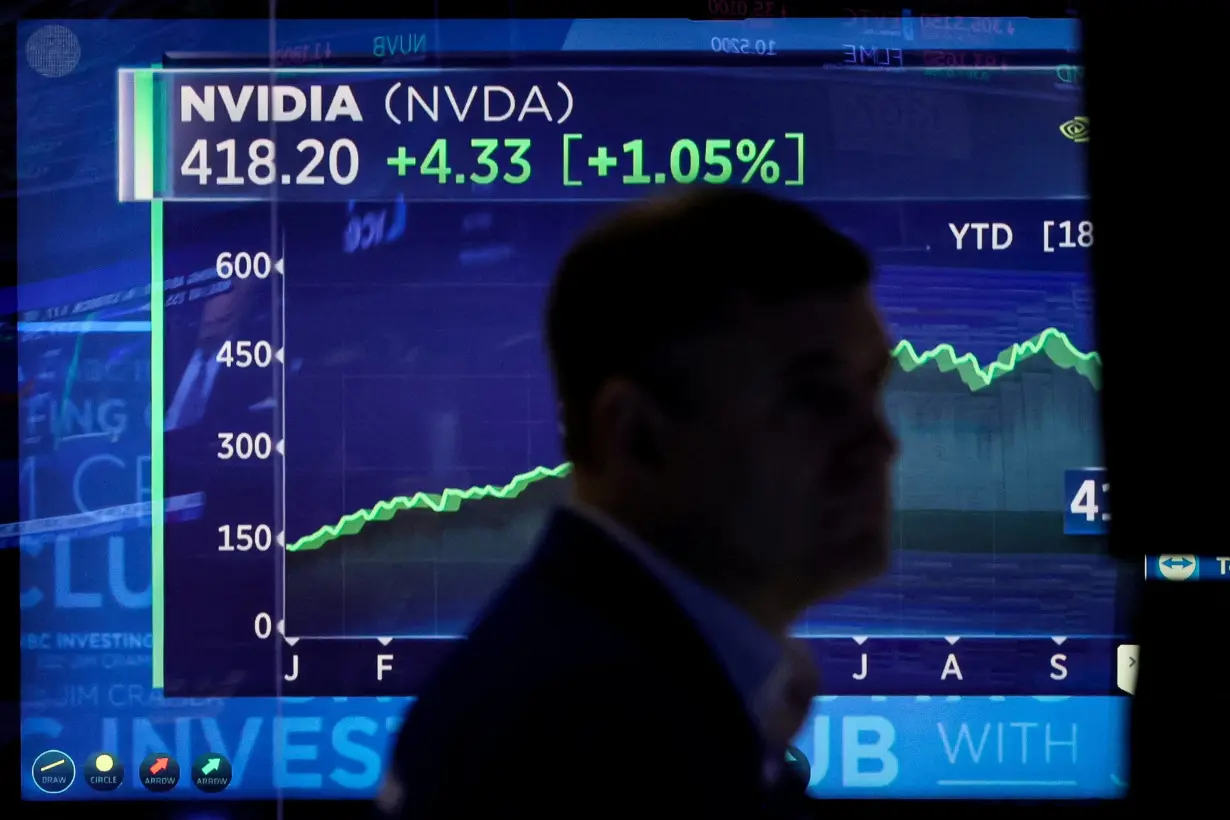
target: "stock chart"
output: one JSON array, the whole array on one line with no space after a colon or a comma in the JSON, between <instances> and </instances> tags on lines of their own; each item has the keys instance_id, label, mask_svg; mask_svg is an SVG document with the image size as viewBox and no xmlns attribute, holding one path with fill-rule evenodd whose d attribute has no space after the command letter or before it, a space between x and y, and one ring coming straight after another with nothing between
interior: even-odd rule
<instances>
[{"instance_id":1,"label":"stock chart","mask_svg":"<svg viewBox=\"0 0 1230 820\"><path fill-rule=\"evenodd\" d=\"M1088 262L1095 231L1084 197L1084 149L1089 137L1066 30L979 31L931 49L862 25L746 24L746 39L667 22L632 26L543 21L551 56L499 68L462 57L442 71L418 62L427 34L321 33L306 27L273 73L230 56L119 58L104 71L117 91L109 212L123 213L128 254L78 271L72 302L42 294L20 316L23 379L35 385L23 411L23 519L8 536L23 549L24 612L23 649L39 660L26 685L27 769L52 739L80 761L102 749L141 771L117 791L157 792L158 768L176 765L171 797L227 766L221 794L251 796L282 788L329 796L371 793L384 743L406 701L530 552L548 512L570 499L570 474L539 329L555 263L585 228L628 201L698 186L749 186L801 201L869 250L876 264L875 296L896 343L886 409L903 446L894 477L893 564L878 582L809 611L796 627L825 673L800 749L812 756L812 791L847 795L846 782L907 796L961 796L960 782L994 783L1003 796L1113 796L1122 787L1117 757L1077 763L1077 731L1119 736L1122 711L1121 569L1104 552L1110 485L1101 469L1098 421L1102 360L1093 342ZM1023 721L1046 754L983 757L990 736ZM315 749L331 763L288 768L271 757L280 743ZM711 241L768 246L774 239L715 224ZM881 773L837 778L842 754L880 761ZM828 734L855 730L875 739L827 752ZM347 41L384 64L336 65ZM912 768L900 744L917 735L932 756ZM477 38L477 23L452 28L456 51ZM792 31L820 56L790 61ZM49 295L59 281L50 273L29 292ZM1156 570L1183 573L1180 555Z\"/></svg>"},{"instance_id":2,"label":"stock chart","mask_svg":"<svg viewBox=\"0 0 1230 820\"><path fill-rule=\"evenodd\" d=\"M168 671L176 681L199 678L244 647L266 665L272 632L295 641L282 659L286 691L382 693L415 686L528 554L549 509L568 501L568 476L538 326L552 267L574 237L622 200L689 185L750 185L803 199L879 253L881 305L899 340L888 405L904 447L896 491L895 565L884 581L810 613L798 629L830 669L852 655L877 672L855 680L871 694L997 693L1013 680L1019 691L1113 692L1116 570L1099 552L1100 543L1065 534L1064 470L1098 463L1096 414L1102 362L1091 348L1084 267L1094 228L1079 200L1080 147L1056 127L1079 115L1074 100L1024 99L1029 77L1015 79L1010 93L924 111L943 129L945 112L977 132L1014 117L1019 140L1048 134L1047 173L1024 176L1001 147L956 146L985 172L931 179L860 170L858 201L833 202L827 182L840 174L831 152L847 135L815 127L857 99L903 93L859 72L852 79L805 68L719 70L684 65L610 72L581 68L450 72L447 85L404 82L400 72L301 70L265 86L240 69L131 72L132 171L120 179L131 199L164 196L158 229L165 247L187 258L200 246L199 312L167 299L164 326L165 475L176 499L204 492L206 508L196 524L166 527L167 607ZM203 628L195 625L210 575L226 578L238 604ZM744 99L751 130L734 132L717 102L728 94ZM274 680L253 674L240 688L271 692Z\"/></svg>"}]
</instances>

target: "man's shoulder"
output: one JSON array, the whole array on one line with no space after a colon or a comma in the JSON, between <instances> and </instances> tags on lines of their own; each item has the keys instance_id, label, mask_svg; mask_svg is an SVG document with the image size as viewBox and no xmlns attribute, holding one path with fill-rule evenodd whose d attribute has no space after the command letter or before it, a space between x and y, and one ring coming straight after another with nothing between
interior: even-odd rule
<instances>
[{"instance_id":1,"label":"man's shoulder","mask_svg":"<svg viewBox=\"0 0 1230 820\"><path fill-rule=\"evenodd\" d=\"M456 648L432 678L410 712L411 721L444 731L475 735L498 731L502 724L520 719L567 720L570 713L595 698L604 698L618 691L631 700L649 696L648 688L640 683L653 677L641 650L614 627L574 609L551 601L521 601L519 592L511 590Z\"/></svg>"},{"instance_id":2,"label":"man's shoulder","mask_svg":"<svg viewBox=\"0 0 1230 820\"><path fill-rule=\"evenodd\" d=\"M531 570L519 574L499 596L431 678L409 712L399 751L439 749L459 738L496 738L525 747L565 732L580 734L602 721L609 711L595 712L591 705L604 702L633 718L647 714L671 679L655 668L650 654L615 619L590 610L575 598L552 589ZM522 727L534 725L532 735L518 735Z\"/></svg>"},{"instance_id":3,"label":"man's shoulder","mask_svg":"<svg viewBox=\"0 0 1230 820\"><path fill-rule=\"evenodd\" d=\"M472 733L499 732L506 725L531 721L543 729L556 722L567 722L579 713L590 712L594 703L610 703L617 698L622 709L639 710L670 684L668 680L655 679L653 672L634 654L615 648L607 655L583 651L567 654L535 657L533 653L527 652L520 667L508 662L465 664L446 670L435 680L415 707L425 713L454 698L463 703ZM458 698L465 691L472 694Z\"/></svg>"},{"instance_id":4,"label":"man's shoulder","mask_svg":"<svg viewBox=\"0 0 1230 820\"><path fill-rule=\"evenodd\" d=\"M515 664L508 653L488 651L481 645L461 646L411 706L398 739L393 764L398 799L429 805L447 794L452 801L473 785L534 776L533 772L567 769L558 756L580 748L594 757L608 753L632 754L647 737L670 733L673 724L664 720L650 675L631 655L616 651L603 659L593 653L578 652L536 654L533 639L523 645L522 663Z\"/></svg>"},{"instance_id":5,"label":"man's shoulder","mask_svg":"<svg viewBox=\"0 0 1230 820\"><path fill-rule=\"evenodd\" d=\"M436 673L411 707L397 743L385 803L401 807L395 817L480 816L489 807L483 795L502 795L502 808L562 807L579 789L615 801L620 809L651 808L660 792L699 794L714 777L733 783L758 777L759 766L745 711L716 666L686 648L701 643L663 603L651 608L653 587L632 570L620 569L621 552L601 561L602 544L592 540L576 551L545 559L539 553L498 597ZM697 745L711 758L679 757L679 750ZM616 796L607 795L606 787L617 782Z\"/></svg>"}]
</instances>

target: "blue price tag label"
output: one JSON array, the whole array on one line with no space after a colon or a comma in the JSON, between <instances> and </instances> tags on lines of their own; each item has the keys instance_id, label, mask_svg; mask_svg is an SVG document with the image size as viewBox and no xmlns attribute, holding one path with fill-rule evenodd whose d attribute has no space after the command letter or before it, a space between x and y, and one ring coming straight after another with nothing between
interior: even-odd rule
<instances>
[{"instance_id":1,"label":"blue price tag label","mask_svg":"<svg viewBox=\"0 0 1230 820\"><path fill-rule=\"evenodd\" d=\"M1230 556L1178 554L1148 555L1145 562L1145 579L1152 581L1230 581Z\"/></svg>"},{"instance_id":2,"label":"blue price tag label","mask_svg":"<svg viewBox=\"0 0 1230 820\"><path fill-rule=\"evenodd\" d=\"M1195 555L1185 554L1165 554L1146 557L1146 579L1176 582L1197 580L1201 578L1202 563L1203 559Z\"/></svg>"},{"instance_id":3,"label":"blue price tag label","mask_svg":"<svg viewBox=\"0 0 1230 820\"><path fill-rule=\"evenodd\" d=\"M1064 522L1064 532L1068 535L1102 535L1108 531L1110 519L1110 485L1105 468L1082 468L1065 471L1064 480L1065 503Z\"/></svg>"},{"instance_id":4,"label":"blue price tag label","mask_svg":"<svg viewBox=\"0 0 1230 820\"><path fill-rule=\"evenodd\" d=\"M1230 555L1223 555L1219 556L1203 556L1199 558L1200 565L1199 569L1201 580L1230 582Z\"/></svg>"}]
</instances>

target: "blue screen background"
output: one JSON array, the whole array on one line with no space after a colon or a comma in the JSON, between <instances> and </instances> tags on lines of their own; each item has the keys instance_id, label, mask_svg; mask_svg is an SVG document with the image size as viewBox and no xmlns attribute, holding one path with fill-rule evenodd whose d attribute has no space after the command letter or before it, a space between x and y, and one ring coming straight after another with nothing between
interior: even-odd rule
<instances>
[{"instance_id":1,"label":"blue screen background","mask_svg":"<svg viewBox=\"0 0 1230 820\"><path fill-rule=\"evenodd\" d=\"M151 687L151 576L148 510L150 483L148 283L150 275L149 207L115 201L115 70L158 63L166 51L265 51L270 27L262 22L76 21L66 23L80 49L71 70L47 56L42 23L24 25L20 42L33 44L18 55L20 287L4 296L25 322L19 354L23 381L35 383L23 414L21 477L24 526L0 529L8 547L22 549L23 794L46 799L34 786L29 767L40 752L59 748L81 764L91 752L111 751L128 765L128 777L111 797L165 799L200 796L187 780L168 795L152 795L136 781L136 767L148 752L169 751L186 767L199 754L212 750L230 758L235 780L217 799L252 797L367 797L376 789L383 753L409 702L404 698L215 698L168 700ZM818 699L797 743L811 759L813 792L833 797L1109 797L1123 790L1126 701L1118 698L841 698ZM1047 262L1029 255L987 268L952 257L927 265L919 253L894 265L881 254L881 302L896 332L921 350L946 342L985 361L1050 326L1059 327L1080 350L1090 350L1089 306L1082 262ZM713 36L732 36L733 27L667 21L414 22L285 21L276 26L277 46L290 54L373 53L411 62L415 51L710 50ZM809 48L838 48L847 41L900 48L907 29L871 31L790 20L770 32L779 44L796 37ZM1012 45L944 40L936 48L1071 48L1076 34L1067 22L1021 21ZM487 462L491 472L452 476L425 452L404 456L445 486L508 480L515 464ZM166 275L200 269L198 250L183 242L167 249ZM845 227L875 248L885 219L870 214ZM335 231L340 255L348 214L341 203L321 219L320 234ZM407 254L424 253L422 221L413 215L401 240ZM57 799L107 799L79 781ZM538 241L533 256L545 262L568 237ZM896 154L882 161L909 169L929 159ZM1005 206L1005 219L1039 216L1019 203ZM105 334L79 324L88 319L110 322ZM549 453L530 452L529 461L546 464ZM997 288L980 288L979 279L992 277ZM763 29L748 28L748 37L768 37ZM1056 130L1060 151L1073 149ZM212 605L229 605L222 591Z\"/></svg>"}]
</instances>

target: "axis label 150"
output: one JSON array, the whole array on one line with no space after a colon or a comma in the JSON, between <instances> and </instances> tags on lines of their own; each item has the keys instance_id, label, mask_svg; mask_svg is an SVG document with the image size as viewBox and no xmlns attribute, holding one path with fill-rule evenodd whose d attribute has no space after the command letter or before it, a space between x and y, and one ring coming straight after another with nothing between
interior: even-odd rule
<instances>
[{"instance_id":1,"label":"axis label 150","mask_svg":"<svg viewBox=\"0 0 1230 820\"><path fill-rule=\"evenodd\" d=\"M1110 485L1105 468L1084 468L1065 471L1064 482L1066 505L1064 517L1064 533L1068 535L1101 535L1107 533L1111 519L1110 504Z\"/></svg>"},{"instance_id":2,"label":"axis label 150","mask_svg":"<svg viewBox=\"0 0 1230 820\"><path fill-rule=\"evenodd\" d=\"M240 524L238 525L223 525L218 528L219 538L219 551L224 552L236 551L241 552L246 552L254 549L259 552L264 552L269 550L273 542L273 535L272 528L266 524Z\"/></svg>"}]
</instances>

